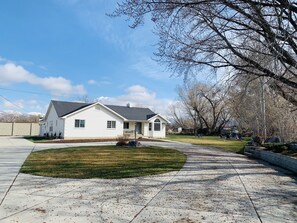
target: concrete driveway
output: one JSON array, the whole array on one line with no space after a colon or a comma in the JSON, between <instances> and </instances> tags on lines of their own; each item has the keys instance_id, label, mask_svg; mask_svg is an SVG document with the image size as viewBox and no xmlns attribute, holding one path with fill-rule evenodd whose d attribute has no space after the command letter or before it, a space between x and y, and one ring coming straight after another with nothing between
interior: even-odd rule
<instances>
[{"instance_id":1,"label":"concrete driveway","mask_svg":"<svg viewBox=\"0 0 297 223\"><path fill-rule=\"evenodd\" d=\"M296 222L297 216L297 181L290 173L281 169L277 169L265 163L252 160L240 155L220 151L215 149L180 143L144 143L173 147L177 148L187 154L188 159L182 171L153 176L115 180L94 179L88 180L59 179L18 174L15 180L10 180L13 184L6 195L0 208L0 222L134 222L253 222ZM17 159L19 163L13 170L15 175L16 170L34 145L22 146L21 158ZM7 150L2 149L2 138L0 138L2 167L6 164L5 159L9 158L8 149L18 149L11 145ZM44 145L36 145L35 151L49 147L64 147L68 145ZM3 153L7 158L2 158L2 151ZM11 152L14 161L15 154Z\"/></svg>"},{"instance_id":2,"label":"concrete driveway","mask_svg":"<svg viewBox=\"0 0 297 223\"><path fill-rule=\"evenodd\" d=\"M14 181L18 173L21 166L34 147L34 144L30 142L19 137L0 137L0 206L10 187Z\"/></svg>"}]
</instances>

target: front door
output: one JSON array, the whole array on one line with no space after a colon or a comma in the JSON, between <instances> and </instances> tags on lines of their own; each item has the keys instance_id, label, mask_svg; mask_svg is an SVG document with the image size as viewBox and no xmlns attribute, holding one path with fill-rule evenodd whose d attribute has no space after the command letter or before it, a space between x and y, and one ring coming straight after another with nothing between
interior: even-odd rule
<instances>
[{"instance_id":1,"label":"front door","mask_svg":"<svg viewBox=\"0 0 297 223\"><path fill-rule=\"evenodd\" d=\"M141 122L137 122L135 126L136 133L138 134L142 134L142 123Z\"/></svg>"}]
</instances>

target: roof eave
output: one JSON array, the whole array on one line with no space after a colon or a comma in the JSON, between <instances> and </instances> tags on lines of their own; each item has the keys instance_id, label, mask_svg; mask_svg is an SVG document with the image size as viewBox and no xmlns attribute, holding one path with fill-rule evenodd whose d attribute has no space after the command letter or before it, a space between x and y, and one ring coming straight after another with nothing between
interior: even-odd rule
<instances>
[{"instance_id":1,"label":"roof eave","mask_svg":"<svg viewBox=\"0 0 297 223\"><path fill-rule=\"evenodd\" d=\"M69 113L68 114L61 117L59 117L64 119L70 116L80 112L89 108L96 105L99 105L103 107L109 111L123 119L125 122L127 119L116 112L109 108L103 104L99 102L95 102L97 103L94 103L88 106L82 108L73 112Z\"/></svg>"},{"instance_id":2,"label":"roof eave","mask_svg":"<svg viewBox=\"0 0 297 223\"><path fill-rule=\"evenodd\" d=\"M159 114L157 114L152 117L147 120L150 121L157 116L161 117L163 119L168 123L172 123L170 121L161 115Z\"/></svg>"},{"instance_id":3,"label":"roof eave","mask_svg":"<svg viewBox=\"0 0 297 223\"><path fill-rule=\"evenodd\" d=\"M147 122L148 123L150 121L146 120L132 120L128 119L125 121L134 122Z\"/></svg>"}]
</instances>

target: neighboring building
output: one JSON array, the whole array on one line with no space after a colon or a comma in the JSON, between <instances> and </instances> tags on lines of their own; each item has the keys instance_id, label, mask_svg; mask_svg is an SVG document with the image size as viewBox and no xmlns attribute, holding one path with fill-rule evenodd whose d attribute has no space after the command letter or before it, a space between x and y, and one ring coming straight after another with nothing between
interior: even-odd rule
<instances>
[{"instance_id":1,"label":"neighboring building","mask_svg":"<svg viewBox=\"0 0 297 223\"><path fill-rule=\"evenodd\" d=\"M125 135L133 137L136 129L136 136L139 137L164 138L166 135L166 125L170 122L160 115L153 112L149 108L130 107L129 104L126 106L104 105L98 102L94 103L84 103L60 101L53 101L52 99L49 106L46 114L41 124L41 135L59 136L64 139L79 138L113 138Z\"/></svg>"}]
</instances>

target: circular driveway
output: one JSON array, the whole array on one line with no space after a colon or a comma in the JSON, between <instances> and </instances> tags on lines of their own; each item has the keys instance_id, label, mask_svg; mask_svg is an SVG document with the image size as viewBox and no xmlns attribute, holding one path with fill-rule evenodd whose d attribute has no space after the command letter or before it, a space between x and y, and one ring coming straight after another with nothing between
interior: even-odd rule
<instances>
[{"instance_id":1,"label":"circular driveway","mask_svg":"<svg viewBox=\"0 0 297 223\"><path fill-rule=\"evenodd\" d=\"M187 162L181 171L152 176L114 180L96 179L82 180L51 178L18 174L18 170L32 149L37 150L48 148L74 146L62 144L34 144L20 138L10 138L0 137L0 182L1 201L0 212L0 222L138 222L259 222L296 222L297 216L297 181L289 172L271 166L266 163L250 159L244 156L226 152L216 149L182 143L162 142L143 142L143 144L151 144L176 148L182 151L188 156ZM97 145L101 143L88 143L88 145Z\"/></svg>"}]
</instances>

